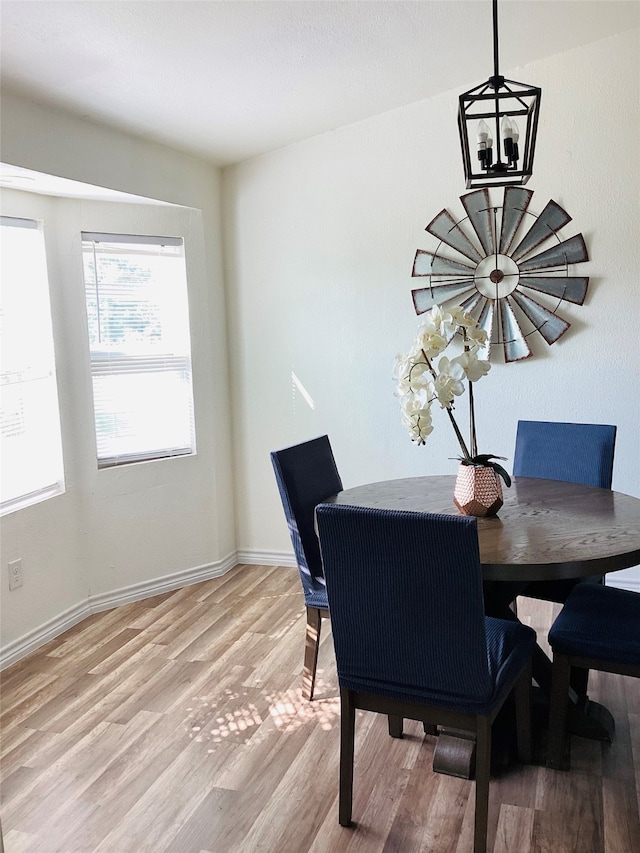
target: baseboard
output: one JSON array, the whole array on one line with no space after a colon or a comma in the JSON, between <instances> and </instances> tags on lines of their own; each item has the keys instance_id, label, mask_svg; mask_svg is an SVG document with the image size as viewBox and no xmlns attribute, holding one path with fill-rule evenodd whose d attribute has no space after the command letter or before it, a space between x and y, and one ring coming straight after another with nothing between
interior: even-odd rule
<instances>
[{"instance_id":1,"label":"baseboard","mask_svg":"<svg viewBox=\"0 0 640 853\"><path fill-rule=\"evenodd\" d=\"M88 600L79 603L19 638L5 645L0 651L0 671L16 662L59 635L87 617L93 612Z\"/></svg>"},{"instance_id":2,"label":"baseboard","mask_svg":"<svg viewBox=\"0 0 640 853\"><path fill-rule=\"evenodd\" d=\"M174 590L186 586L191 585L223 575L240 562L236 554L232 554L224 560L173 573L154 579L129 586L110 592L88 596L92 613L101 611Z\"/></svg>"},{"instance_id":3,"label":"baseboard","mask_svg":"<svg viewBox=\"0 0 640 853\"><path fill-rule=\"evenodd\" d=\"M622 577L618 578L613 575L606 575L606 585L609 586L628 590L640 594L640 578L630 577Z\"/></svg>"},{"instance_id":4,"label":"baseboard","mask_svg":"<svg viewBox=\"0 0 640 853\"><path fill-rule=\"evenodd\" d=\"M248 563L234 553L223 560L176 572L161 577L97 595L89 595L86 600L78 603L57 616L0 649L0 671L26 656L92 614L207 580L223 575L239 563Z\"/></svg>"},{"instance_id":5,"label":"baseboard","mask_svg":"<svg viewBox=\"0 0 640 853\"><path fill-rule=\"evenodd\" d=\"M92 614L220 576L239 564L296 567L296 561L292 552L240 550L221 561L188 569L98 595L89 595L86 601L80 602L37 628L0 649L0 671L13 664ZM606 584L640 593L640 578L628 577L620 578L610 575Z\"/></svg>"},{"instance_id":6,"label":"baseboard","mask_svg":"<svg viewBox=\"0 0 640 853\"><path fill-rule=\"evenodd\" d=\"M297 567L294 552L261 551L251 550L241 550L236 553L238 564L257 565L280 566L287 567Z\"/></svg>"}]
</instances>

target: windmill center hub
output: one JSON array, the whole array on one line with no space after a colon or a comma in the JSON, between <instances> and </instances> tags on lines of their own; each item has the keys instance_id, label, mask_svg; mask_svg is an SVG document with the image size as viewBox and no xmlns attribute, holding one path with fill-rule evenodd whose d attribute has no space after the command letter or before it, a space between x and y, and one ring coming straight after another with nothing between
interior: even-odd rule
<instances>
[{"instance_id":1,"label":"windmill center hub","mask_svg":"<svg viewBox=\"0 0 640 853\"><path fill-rule=\"evenodd\" d=\"M474 276L474 284L479 293L492 300L505 298L515 290L519 282L519 270L517 265L509 256L495 253L486 257L477 265Z\"/></svg>"}]
</instances>

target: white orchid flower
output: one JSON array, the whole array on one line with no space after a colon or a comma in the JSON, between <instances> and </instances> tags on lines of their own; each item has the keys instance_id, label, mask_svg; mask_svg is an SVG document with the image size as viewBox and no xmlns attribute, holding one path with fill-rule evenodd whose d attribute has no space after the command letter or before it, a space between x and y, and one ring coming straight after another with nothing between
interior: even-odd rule
<instances>
[{"instance_id":1,"label":"white orchid flower","mask_svg":"<svg viewBox=\"0 0 640 853\"><path fill-rule=\"evenodd\" d=\"M409 393L411 389L411 385L410 381L411 373L414 362L412 355L408 354L397 354L394 366L393 377L398 383L398 388L404 388L405 393Z\"/></svg>"},{"instance_id":2,"label":"white orchid flower","mask_svg":"<svg viewBox=\"0 0 640 853\"><path fill-rule=\"evenodd\" d=\"M415 344L415 347L424 352L428 358L432 358L440 354L446 348L448 341L446 337L436 327L433 323L427 322L419 328Z\"/></svg>"},{"instance_id":3,"label":"white orchid flower","mask_svg":"<svg viewBox=\"0 0 640 853\"><path fill-rule=\"evenodd\" d=\"M424 410L430 414L430 407L431 405L425 392L423 391L419 391L402 399L401 406L403 412L408 418L418 414Z\"/></svg>"},{"instance_id":4,"label":"white orchid flower","mask_svg":"<svg viewBox=\"0 0 640 853\"><path fill-rule=\"evenodd\" d=\"M468 445L455 420L453 401L464 392L466 383L475 382L487 374L491 366L488 360L478 356L487 353L488 333L479 327L478 321L461 306L446 308L435 304L423 317L410 352L396 356L394 376L397 383L395 393L400 402L403 426L409 431L412 440L422 446L433 429L431 410L436 400L446 409L462 452L462 459L497 469L491 460L499 457L488 454L478 454L475 427L473 395L470 395L470 440ZM456 339L462 346L462 353L450 359L441 354ZM439 360L436 369L435 360L437 356Z\"/></svg>"},{"instance_id":5,"label":"white orchid flower","mask_svg":"<svg viewBox=\"0 0 640 853\"><path fill-rule=\"evenodd\" d=\"M413 411L416 412L419 410L430 408L435 395L432 382L431 382L420 387L414 388L412 392L412 397Z\"/></svg>"},{"instance_id":6,"label":"white orchid flower","mask_svg":"<svg viewBox=\"0 0 640 853\"><path fill-rule=\"evenodd\" d=\"M411 370L409 374L409 381L412 388L421 388L429 386L432 382L429 366L425 361L415 361L411 366Z\"/></svg>"},{"instance_id":7,"label":"white orchid flower","mask_svg":"<svg viewBox=\"0 0 640 853\"><path fill-rule=\"evenodd\" d=\"M434 305L428 314L430 321L438 332L448 339L455 333L457 326L456 320L450 310L445 309L438 305Z\"/></svg>"},{"instance_id":8,"label":"white orchid flower","mask_svg":"<svg viewBox=\"0 0 640 853\"><path fill-rule=\"evenodd\" d=\"M464 371L461 365L454 360L450 362L447 357L442 357L439 362L438 367L438 375L435 381L435 392L439 401L443 407L449 407L454 397L464 393L464 385L462 381L465 375Z\"/></svg>"},{"instance_id":9,"label":"white orchid flower","mask_svg":"<svg viewBox=\"0 0 640 853\"><path fill-rule=\"evenodd\" d=\"M475 382L488 373L491 367L490 363L486 360L482 360L478 358L475 350L469 350L451 360L460 365L469 381Z\"/></svg>"},{"instance_id":10,"label":"white orchid flower","mask_svg":"<svg viewBox=\"0 0 640 853\"><path fill-rule=\"evenodd\" d=\"M477 322L471 315L471 314L465 311L461 307L457 306L451 309L451 316L456 326L462 327L467 330L473 329L477 326Z\"/></svg>"},{"instance_id":11,"label":"white orchid flower","mask_svg":"<svg viewBox=\"0 0 640 853\"><path fill-rule=\"evenodd\" d=\"M433 381L429 367L421 353L419 358L411 355L398 354L394 369L394 377L397 383L394 395L401 398L424 392L424 399L431 399L433 395Z\"/></svg>"},{"instance_id":12,"label":"white orchid flower","mask_svg":"<svg viewBox=\"0 0 640 853\"><path fill-rule=\"evenodd\" d=\"M477 346L481 347L486 344L488 336L487 331L474 325L475 326L467 328L466 335L469 342Z\"/></svg>"},{"instance_id":13,"label":"white orchid flower","mask_svg":"<svg viewBox=\"0 0 640 853\"><path fill-rule=\"evenodd\" d=\"M419 444L424 444L426 438L433 430L431 415L430 402L425 404L424 400L419 398L423 395L419 394L412 398L406 398L402 400L402 423L408 430L413 441Z\"/></svg>"}]
</instances>

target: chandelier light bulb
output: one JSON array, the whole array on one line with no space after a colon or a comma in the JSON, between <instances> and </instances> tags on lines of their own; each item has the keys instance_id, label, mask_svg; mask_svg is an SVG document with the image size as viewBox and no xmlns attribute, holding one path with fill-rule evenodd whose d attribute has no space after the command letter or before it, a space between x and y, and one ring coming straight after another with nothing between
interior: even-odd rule
<instances>
[{"instance_id":1,"label":"chandelier light bulb","mask_svg":"<svg viewBox=\"0 0 640 853\"><path fill-rule=\"evenodd\" d=\"M513 126L508 116L504 115L502 119L501 126L501 131L504 138L513 138Z\"/></svg>"},{"instance_id":2,"label":"chandelier light bulb","mask_svg":"<svg viewBox=\"0 0 640 853\"><path fill-rule=\"evenodd\" d=\"M487 123L482 119L478 125L477 134L477 141L479 145L483 143L487 143L489 136L489 128Z\"/></svg>"}]
</instances>

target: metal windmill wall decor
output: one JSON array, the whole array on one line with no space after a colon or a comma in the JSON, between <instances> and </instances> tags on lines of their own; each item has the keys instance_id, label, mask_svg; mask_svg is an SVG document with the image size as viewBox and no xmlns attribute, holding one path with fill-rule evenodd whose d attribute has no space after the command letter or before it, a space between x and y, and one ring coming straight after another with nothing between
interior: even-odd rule
<instances>
[{"instance_id":1,"label":"metal windmill wall decor","mask_svg":"<svg viewBox=\"0 0 640 853\"><path fill-rule=\"evenodd\" d=\"M428 278L428 285L411 290L416 314L424 313L435 304L459 304L478 320L480 326L488 332L488 357L492 347L501 346L505 362L521 361L532 355L528 340L531 335L538 334L550 345L556 342L571 325L556 313L563 300L582 306L587 292L589 277L570 275L570 265L586 262L589 258L582 233L562 241L558 233L572 218L555 201L550 200L538 216L528 209L534 192L521 186L505 188L501 206L492 206L487 188L476 190L460 197L467 216L457 221L445 208L425 227L427 232L441 241L434 252L417 249L411 276ZM447 249L453 249L458 254L451 255Z\"/></svg>"}]
</instances>

